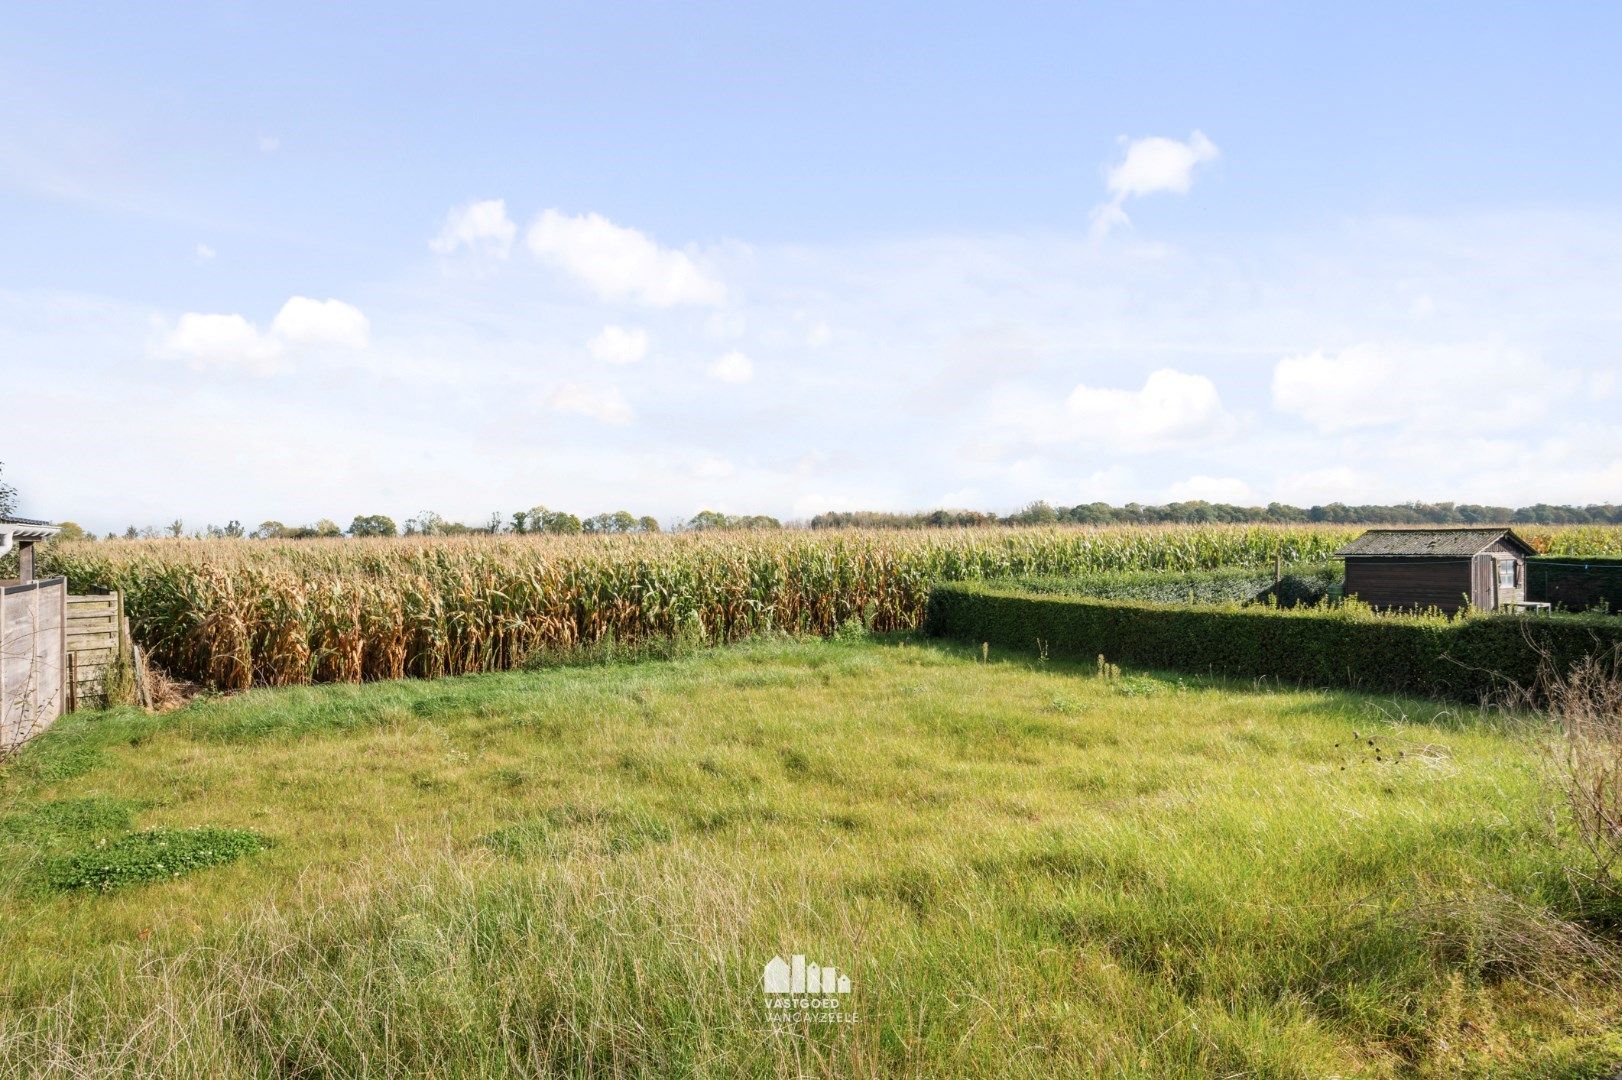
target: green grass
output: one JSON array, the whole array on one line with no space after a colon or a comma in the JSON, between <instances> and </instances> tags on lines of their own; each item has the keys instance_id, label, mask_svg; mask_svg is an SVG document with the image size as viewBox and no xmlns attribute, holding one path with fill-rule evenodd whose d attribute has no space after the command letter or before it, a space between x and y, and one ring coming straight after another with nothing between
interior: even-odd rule
<instances>
[{"instance_id":1,"label":"green grass","mask_svg":"<svg viewBox=\"0 0 1622 1080\"><path fill-rule=\"evenodd\" d=\"M252 830L199 827L187 829L158 828L106 838L50 862L44 874L47 886L60 891L83 889L110 892L118 888L176 878L235 860L268 847L266 839Z\"/></svg>"},{"instance_id":2,"label":"green grass","mask_svg":"<svg viewBox=\"0 0 1622 1080\"><path fill-rule=\"evenodd\" d=\"M676 1076L1595 1077L1622 1061L1622 983L1605 948L1570 921L1578 914L1533 735L1514 723L1422 702L1326 693L1257 692L1237 684L1135 671L1110 681L1085 668L904 640L753 644L665 661L573 667L434 681L253 691L153 718L129 711L67 718L0 774L0 1074L220 1076ZM50 868L66 855L154 830L251 830L272 842L244 859L114 891L49 891ZM767 959L796 951L850 973L849 1023L772 1027L758 982Z\"/></svg>"}]
</instances>

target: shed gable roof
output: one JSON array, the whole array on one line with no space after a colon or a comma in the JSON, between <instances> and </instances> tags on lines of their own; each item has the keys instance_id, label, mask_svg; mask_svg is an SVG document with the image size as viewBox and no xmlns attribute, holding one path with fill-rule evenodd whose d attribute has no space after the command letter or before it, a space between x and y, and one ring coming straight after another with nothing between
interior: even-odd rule
<instances>
[{"instance_id":1,"label":"shed gable roof","mask_svg":"<svg viewBox=\"0 0 1622 1080\"><path fill-rule=\"evenodd\" d=\"M1447 528L1405 528L1371 529L1335 553L1336 557L1466 558L1479 553L1501 540L1505 540L1517 547L1526 555L1536 555L1536 550L1510 529L1501 527L1480 528L1470 527Z\"/></svg>"},{"instance_id":2,"label":"shed gable roof","mask_svg":"<svg viewBox=\"0 0 1622 1080\"><path fill-rule=\"evenodd\" d=\"M0 532L11 533L16 540L24 542L36 542L46 540L57 535L60 530L58 526L45 521L8 515L0 515Z\"/></svg>"}]
</instances>

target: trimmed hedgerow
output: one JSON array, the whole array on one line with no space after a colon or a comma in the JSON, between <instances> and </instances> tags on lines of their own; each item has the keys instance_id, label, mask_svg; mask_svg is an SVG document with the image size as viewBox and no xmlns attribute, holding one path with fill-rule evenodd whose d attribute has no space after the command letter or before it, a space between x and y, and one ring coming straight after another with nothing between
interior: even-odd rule
<instances>
[{"instance_id":1,"label":"trimmed hedgerow","mask_svg":"<svg viewBox=\"0 0 1622 1080\"><path fill-rule=\"evenodd\" d=\"M1520 617L1510 616L1447 617L1376 614L1356 605L1288 610L1260 607L1172 605L1035 594L989 583L941 583L932 590L925 630L932 635L1087 659L1102 655L1115 662L1319 686L1340 686L1477 700L1536 685L1543 657L1562 671L1581 658L1622 649L1622 620L1601 616Z\"/></svg>"},{"instance_id":2,"label":"trimmed hedgerow","mask_svg":"<svg viewBox=\"0 0 1622 1080\"><path fill-rule=\"evenodd\" d=\"M46 884L60 892L85 889L107 892L129 885L180 877L191 872L226 863L269 847L269 839L251 830L203 827L188 829L159 828L131 833L52 861L45 870Z\"/></svg>"},{"instance_id":3,"label":"trimmed hedgerow","mask_svg":"<svg viewBox=\"0 0 1622 1080\"><path fill-rule=\"evenodd\" d=\"M1317 604L1327 596L1331 587L1342 584L1345 575L1340 563L1327 562L1288 565L1281 579L1275 584L1275 568L1234 567L1205 571L1128 571L1060 577L1056 576L1013 578L987 583L1022 591L1041 594L1168 603L1222 604L1267 602L1275 596L1280 607Z\"/></svg>"}]
</instances>

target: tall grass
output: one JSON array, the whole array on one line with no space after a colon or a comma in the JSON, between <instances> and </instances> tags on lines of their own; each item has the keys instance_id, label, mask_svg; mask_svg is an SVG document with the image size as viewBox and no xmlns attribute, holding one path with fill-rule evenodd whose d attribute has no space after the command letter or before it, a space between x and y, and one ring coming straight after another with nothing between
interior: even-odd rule
<instances>
[{"instance_id":1,"label":"tall grass","mask_svg":"<svg viewBox=\"0 0 1622 1080\"><path fill-rule=\"evenodd\" d=\"M131 710L64 717L0 777L0 1076L261 1077L1096 1077L1183 1080L1322 1077L1576 1080L1606 1075L1622 1058L1622 983L1611 944L1581 924L1561 870L1583 851L1547 817L1536 742L1515 718L1356 695L1256 690L1198 677L1093 674L1094 665L851 636L831 643L759 641L668 661L505 673L470 679L283 688L202 700L160 719ZM58 854L96 850L108 834L250 827L275 842L248 858L145 885L57 893L30 886ZM847 1024L769 1023L759 980L767 959L799 951L853 976Z\"/></svg>"},{"instance_id":2,"label":"tall grass","mask_svg":"<svg viewBox=\"0 0 1622 1080\"><path fill-rule=\"evenodd\" d=\"M1186 571L1324 559L1360 531L1349 527L1207 526L724 534L630 537L545 537L300 541L148 541L58 545L44 559L50 573L65 573L76 587L96 585L122 590L136 636L159 664L175 675L221 688L440 676L512 668L536 653L611 640L634 642L681 632L727 642L765 630L825 635L855 616L879 630L911 629L920 623L931 581L1144 570ZM1564 552L1576 536L1585 550L1622 550L1622 530L1579 528L1540 537L1543 546Z\"/></svg>"}]
</instances>

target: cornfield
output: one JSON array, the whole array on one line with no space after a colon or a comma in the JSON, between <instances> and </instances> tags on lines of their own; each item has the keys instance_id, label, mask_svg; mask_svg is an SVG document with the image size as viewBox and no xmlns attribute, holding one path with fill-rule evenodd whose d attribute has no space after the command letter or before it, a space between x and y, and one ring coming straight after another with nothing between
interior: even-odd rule
<instances>
[{"instance_id":1,"label":"cornfield","mask_svg":"<svg viewBox=\"0 0 1622 1080\"><path fill-rule=\"evenodd\" d=\"M169 673L219 689L461 674L511 668L540 651L565 649L610 638L625 643L687 632L721 643L768 630L826 635L854 616L880 631L914 628L923 616L931 581L1152 569L1181 571L1323 559L1361 531L1355 527L1203 526L693 534L625 537L496 537L294 541L117 541L57 544L41 560L47 572L65 574L76 590L96 586L121 590L136 638ZM1555 553L1622 552L1622 529L1578 528L1531 533L1529 539Z\"/></svg>"}]
</instances>

